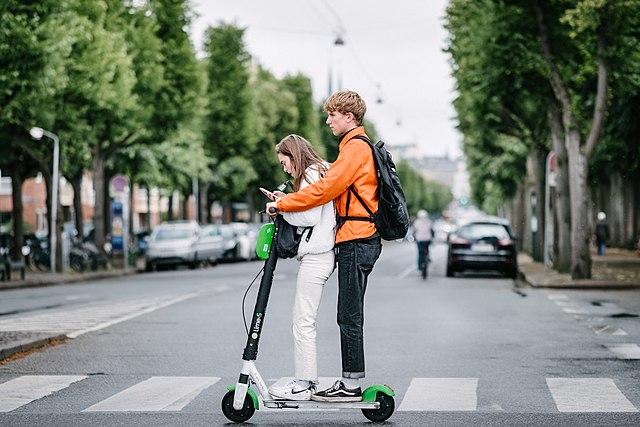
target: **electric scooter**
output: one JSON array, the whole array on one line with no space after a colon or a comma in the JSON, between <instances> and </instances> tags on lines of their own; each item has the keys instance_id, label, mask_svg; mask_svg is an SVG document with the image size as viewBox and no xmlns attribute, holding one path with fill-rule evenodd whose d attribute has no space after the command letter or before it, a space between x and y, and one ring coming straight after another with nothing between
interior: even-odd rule
<instances>
[{"instance_id":1,"label":"electric scooter","mask_svg":"<svg viewBox=\"0 0 640 427\"><path fill-rule=\"evenodd\" d=\"M222 399L222 412L232 422L241 423L250 419L256 410L263 408L280 409L325 409L329 410L342 409L360 409L366 418L375 422L381 422L387 420L393 413L395 408L394 391L386 385L372 385L364 390L361 402L331 402L299 401L275 399L270 396L267 385L261 376L255 364L261 331L264 324L265 314L278 256L275 241L278 230L273 222L262 226L257 239L256 250L259 259L265 260L264 271L261 279L252 319L245 348L243 354L243 364L237 384L228 386L228 391ZM257 391L250 387L254 385Z\"/></svg>"}]
</instances>

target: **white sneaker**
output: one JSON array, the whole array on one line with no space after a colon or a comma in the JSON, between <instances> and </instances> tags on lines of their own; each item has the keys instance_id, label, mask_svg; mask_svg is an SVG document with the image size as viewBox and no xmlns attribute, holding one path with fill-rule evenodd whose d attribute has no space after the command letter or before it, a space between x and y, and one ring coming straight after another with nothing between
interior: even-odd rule
<instances>
[{"instance_id":1,"label":"white sneaker","mask_svg":"<svg viewBox=\"0 0 640 427\"><path fill-rule=\"evenodd\" d=\"M283 384L273 384L268 390L271 396L275 399L279 399L301 401L310 400L312 394L315 390L315 386L312 382L307 388L300 386L295 379L291 379Z\"/></svg>"}]
</instances>

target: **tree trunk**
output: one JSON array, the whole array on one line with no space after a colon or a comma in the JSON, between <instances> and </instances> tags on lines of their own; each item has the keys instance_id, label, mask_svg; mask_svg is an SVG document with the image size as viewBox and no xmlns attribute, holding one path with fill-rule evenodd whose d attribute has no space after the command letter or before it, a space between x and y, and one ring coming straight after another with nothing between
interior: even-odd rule
<instances>
[{"instance_id":1,"label":"tree trunk","mask_svg":"<svg viewBox=\"0 0 640 427\"><path fill-rule=\"evenodd\" d=\"M174 192L171 192L168 199L168 206L167 219L170 221L174 220L173 202L174 198Z\"/></svg>"},{"instance_id":2,"label":"tree trunk","mask_svg":"<svg viewBox=\"0 0 640 427\"><path fill-rule=\"evenodd\" d=\"M635 183L637 179L637 173L633 173L625 182L628 184L623 187L624 195L623 218L623 229L622 233L623 237L622 241L622 245L627 248L632 249L634 246L634 224L635 220L634 215L635 215L634 206L634 197Z\"/></svg>"},{"instance_id":3,"label":"tree trunk","mask_svg":"<svg viewBox=\"0 0 640 427\"><path fill-rule=\"evenodd\" d=\"M84 222L82 204L81 191L83 174L81 173L71 178L70 182L72 186L74 193L74 197L73 201L75 217L75 227L78 233L78 235L82 240L84 237Z\"/></svg>"},{"instance_id":4,"label":"tree trunk","mask_svg":"<svg viewBox=\"0 0 640 427\"><path fill-rule=\"evenodd\" d=\"M561 119L556 108L552 108L549 112L548 116L553 150L556 156L556 165L557 163L556 175L555 198L554 209L557 223L556 232L557 236L556 245L557 251L554 255L554 268L561 273L569 273L571 266L571 218L567 152L564 142Z\"/></svg>"},{"instance_id":5,"label":"tree trunk","mask_svg":"<svg viewBox=\"0 0 640 427\"><path fill-rule=\"evenodd\" d=\"M129 237L130 241L133 241L134 229L134 204L135 200L134 195L134 185L132 181L129 186L128 217L128 225ZM139 230L134 230L137 231Z\"/></svg>"},{"instance_id":6,"label":"tree trunk","mask_svg":"<svg viewBox=\"0 0 640 427\"><path fill-rule=\"evenodd\" d=\"M210 214L210 210L209 197L208 195L211 185L210 181L201 183L199 202L200 215L200 219L201 223L206 224L211 223Z\"/></svg>"},{"instance_id":7,"label":"tree trunk","mask_svg":"<svg viewBox=\"0 0 640 427\"><path fill-rule=\"evenodd\" d=\"M580 136L578 130L573 129L566 133L566 142L568 158L569 172L572 226L571 235L572 250L571 257L571 275L573 279L586 279L591 278L591 266L590 243L592 232L589 222L589 212L587 180L587 157L582 151L580 145Z\"/></svg>"},{"instance_id":8,"label":"tree trunk","mask_svg":"<svg viewBox=\"0 0 640 427\"><path fill-rule=\"evenodd\" d=\"M527 184L526 189L527 221L529 234L525 242L528 242L527 248L534 261L543 262L544 210L544 193L545 183L544 172L545 158L544 153L537 149L532 149L527 156Z\"/></svg>"},{"instance_id":9,"label":"tree trunk","mask_svg":"<svg viewBox=\"0 0 640 427\"><path fill-rule=\"evenodd\" d=\"M55 230L56 234L56 253L55 266L56 272L63 272L63 253L62 249L63 243L62 238L63 226L64 222L62 206L60 202L60 196L58 195L56 222ZM70 239L71 235L66 238ZM58 184L58 192L60 188Z\"/></svg>"},{"instance_id":10,"label":"tree trunk","mask_svg":"<svg viewBox=\"0 0 640 427\"><path fill-rule=\"evenodd\" d=\"M183 197L182 203L183 217L184 220L191 220L190 215L189 209L190 203L190 195L186 193ZM194 199L195 201L195 197L194 195Z\"/></svg>"},{"instance_id":11,"label":"tree trunk","mask_svg":"<svg viewBox=\"0 0 640 427\"><path fill-rule=\"evenodd\" d=\"M152 228L152 223L151 202L151 189L148 185L146 188L147 196L147 220L146 229L150 231L153 227Z\"/></svg>"},{"instance_id":12,"label":"tree trunk","mask_svg":"<svg viewBox=\"0 0 640 427\"><path fill-rule=\"evenodd\" d=\"M605 211L610 230L610 237L608 245L618 247L622 246L623 242L624 212L624 197L623 178L619 172L615 172L610 176L609 199L609 210Z\"/></svg>"},{"instance_id":13,"label":"tree trunk","mask_svg":"<svg viewBox=\"0 0 640 427\"><path fill-rule=\"evenodd\" d=\"M23 180L18 167L17 167L11 172L12 192L12 199L13 237L13 260L21 260L23 256L21 250L24 242L23 229L23 207L21 189Z\"/></svg>"},{"instance_id":14,"label":"tree trunk","mask_svg":"<svg viewBox=\"0 0 640 427\"><path fill-rule=\"evenodd\" d=\"M640 172L638 172L635 177L634 184L634 191L632 215L633 229L633 242L634 246L638 244L637 248L640 252Z\"/></svg>"},{"instance_id":15,"label":"tree trunk","mask_svg":"<svg viewBox=\"0 0 640 427\"><path fill-rule=\"evenodd\" d=\"M94 237L96 245L101 251L105 243L106 227L105 228L106 222L105 211L106 207L105 198L106 194L105 171L105 160L99 150L93 153L92 167L93 171L93 184L95 195L94 220Z\"/></svg>"},{"instance_id":16,"label":"tree trunk","mask_svg":"<svg viewBox=\"0 0 640 427\"><path fill-rule=\"evenodd\" d=\"M568 154L571 209L571 215L573 220L571 233L572 249L572 259L571 274L573 279L591 278L591 260L589 248L589 243L591 236L591 230L589 226L589 194L587 186L588 168L588 161L597 143L602 130L607 108L608 80L608 66L605 60L605 54L607 49L604 33L601 28L596 28L597 40L597 86L593 111L589 131L583 146L579 129L578 120L574 112L569 87L562 78L559 67L554 58L542 8L539 1L534 1L533 6L539 31L540 43L543 58L549 69L549 81L557 101L561 107L566 146Z\"/></svg>"}]
</instances>

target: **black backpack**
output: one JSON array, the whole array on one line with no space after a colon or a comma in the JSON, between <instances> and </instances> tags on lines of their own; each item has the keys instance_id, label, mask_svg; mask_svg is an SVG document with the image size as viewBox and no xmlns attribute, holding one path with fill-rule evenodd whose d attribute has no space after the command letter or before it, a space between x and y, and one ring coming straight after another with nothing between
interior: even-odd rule
<instances>
[{"instance_id":1,"label":"black backpack","mask_svg":"<svg viewBox=\"0 0 640 427\"><path fill-rule=\"evenodd\" d=\"M353 185L349 186L349 193L347 197L345 217L338 217L338 227L342 226L346 220L370 221L374 223L380 236L386 240L392 240L404 238L408 232L409 224L409 216L404 193L391 155L384 147L383 141L373 144L369 138L363 135L357 135L353 139L360 139L367 142L371 146L378 179L379 204L377 213L372 211L358 194ZM350 194L353 193L363 206L370 217L361 217L349 216Z\"/></svg>"},{"instance_id":2,"label":"black backpack","mask_svg":"<svg viewBox=\"0 0 640 427\"><path fill-rule=\"evenodd\" d=\"M292 258L297 255L300 242L305 231L308 229L310 230L305 239L308 242L313 231L313 227L299 227L291 225L284 219L282 215L278 215L275 220L275 225L277 229L276 242L276 247L278 258Z\"/></svg>"}]
</instances>

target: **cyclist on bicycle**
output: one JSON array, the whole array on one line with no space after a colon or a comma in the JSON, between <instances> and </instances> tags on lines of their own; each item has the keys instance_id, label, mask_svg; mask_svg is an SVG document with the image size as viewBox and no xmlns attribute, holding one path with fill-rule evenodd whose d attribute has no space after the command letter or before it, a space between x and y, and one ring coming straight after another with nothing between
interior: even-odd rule
<instances>
[{"instance_id":1,"label":"cyclist on bicycle","mask_svg":"<svg viewBox=\"0 0 640 427\"><path fill-rule=\"evenodd\" d=\"M417 212L417 216L413 223L413 236L416 242L418 251L418 271L421 271L424 263L429 261L429 248L433 235L432 224L425 209L421 209Z\"/></svg>"}]
</instances>

